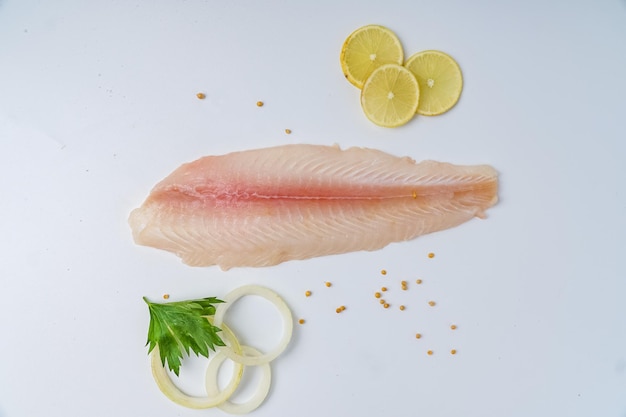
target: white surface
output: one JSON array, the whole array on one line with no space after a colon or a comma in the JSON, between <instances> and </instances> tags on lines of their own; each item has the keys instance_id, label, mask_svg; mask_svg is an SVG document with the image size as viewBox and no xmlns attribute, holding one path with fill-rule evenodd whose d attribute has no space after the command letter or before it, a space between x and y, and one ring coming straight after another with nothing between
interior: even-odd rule
<instances>
[{"instance_id":1,"label":"white surface","mask_svg":"<svg viewBox=\"0 0 626 417\"><path fill-rule=\"evenodd\" d=\"M181 299L222 295L239 284L256 283L277 290L307 323L297 327L290 349L273 364L274 381L268 400L254 416L320 416L626 416L626 197L625 193L626 1L381 1L377 2L215 1L72 1L0 0L0 231L2 235L0 267L0 416L171 416L224 415L218 410L200 412L181 408L162 397L151 378L145 344L149 313L140 297ZM201 156L285 143L312 143L375 147L398 155L460 163L490 163L501 172L501 202L489 212L489 218L372 253L358 253L291 263L264 269L189 268L169 253L134 245L126 221L128 213L142 202L150 188L178 165ZM356 89L344 80L337 60L341 44L351 31L367 23L382 23L397 32L408 54L425 49L440 49L456 57L465 75L465 88L458 106L442 117L419 117L403 128L388 131L370 124L361 112ZM231 323L247 343L265 349L278 338L279 319L270 306L251 300L232 310ZM408 310L381 310L372 293L386 283L394 308L404 301ZM425 283L400 292L399 281L421 277ZM349 308L339 316L333 310L343 303ZM208 96L203 102L194 97L200 90Z\"/></svg>"}]
</instances>

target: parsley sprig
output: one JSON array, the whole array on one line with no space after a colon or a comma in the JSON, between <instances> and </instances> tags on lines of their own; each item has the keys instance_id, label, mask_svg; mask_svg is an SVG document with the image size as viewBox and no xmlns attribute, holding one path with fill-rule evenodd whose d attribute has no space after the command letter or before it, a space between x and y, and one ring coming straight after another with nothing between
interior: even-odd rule
<instances>
[{"instance_id":1,"label":"parsley sprig","mask_svg":"<svg viewBox=\"0 0 626 417\"><path fill-rule=\"evenodd\" d=\"M184 356L183 352L189 355L191 349L196 355L209 356L209 349L215 351L215 346L226 346L217 333L222 330L214 326L207 320L207 316L215 315L215 304L224 302L214 297L185 301L162 303L154 303L143 297L149 308L150 320L147 345L149 345L149 354L158 344L161 361L163 365L167 362L169 369L178 376L181 362Z\"/></svg>"}]
</instances>

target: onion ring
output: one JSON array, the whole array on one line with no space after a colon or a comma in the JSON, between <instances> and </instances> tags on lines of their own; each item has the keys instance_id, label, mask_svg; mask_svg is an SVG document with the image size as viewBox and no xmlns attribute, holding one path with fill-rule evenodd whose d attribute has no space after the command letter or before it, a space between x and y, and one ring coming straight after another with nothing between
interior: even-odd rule
<instances>
[{"instance_id":1,"label":"onion ring","mask_svg":"<svg viewBox=\"0 0 626 417\"><path fill-rule=\"evenodd\" d=\"M161 391L167 398L176 403L183 406L194 409L204 409L218 406L228 399L235 391L240 383L243 372L243 367L240 363L235 363L233 369L233 375L231 380L225 389L216 396L202 397L191 396L185 393L175 385L165 367L161 362L158 345L151 351L151 363L152 373L157 385ZM227 351L241 353L241 347L235 335L225 324L221 324L222 333L230 343L230 348L226 349Z\"/></svg>"},{"instance_id":2,"label":"onion ring","mask_svg":"<svg viewBox=\"0 0 626 417\"><path fill-rule=\"evenodd\" d=\"M226 312L230 305L240 298L247 295L254 295L261 296L275 305L282 317L283 321L283 332L282 337L277 346L269 352L256 356L248 356L242 355L231 349L223 349L226 356L235 362L249 366L258 366L271 361L281 354L287 346L292 336L293 330L293 320L291 312L287 305L278 294L267 288L255 285L248 285L237 288L226 295L223 299L224 303L219 304L216 308L214 316L214 325L218 327L223 323L223 319Z\"/></svg>"},{"instance_id":3,"label":"onion ring","mask_svg":"<svg viewBox=\"0 0 626 417\"><path fill-rule=\"evenodd\" d=\"M227 400L218 405L218 408L230 414L245 414L251 412L261 405L269 393L271 382L271 365L267 362L260 365L262 372L262 378L258 387L251 398L247 401L242 403L234 403ZM220 393L217 384L217 377L220 366L226 358L225 350L221 350L218 354L213 357L207 368L206 377L205 381L207 393L210 397L217 397ZM260 356L261 352L251 347L242 345L243 353L250 357Z\"/></svg>"}]
</instances>

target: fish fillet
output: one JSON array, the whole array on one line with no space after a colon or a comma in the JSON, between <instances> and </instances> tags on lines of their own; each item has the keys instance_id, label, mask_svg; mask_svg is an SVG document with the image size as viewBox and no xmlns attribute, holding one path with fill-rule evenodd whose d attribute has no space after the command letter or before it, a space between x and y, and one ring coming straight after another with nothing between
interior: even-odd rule
<instances>
[{"instance_id":1,"label":"fish fillet","mask_svg":"<svg viewBox=\"0 0 626 417\"><path fill-rule=\"evenodd\" d=\"M483 217L486 210L497 202L497 172L488 165L460 166L432 161L416 162L408 157L399 158L375 149L357 148L342 150L337 147L310 145L286 145L277 147L237 152L219 156L209 156L184 164L155 186L142 206L132 211L129 220L135 243L174 252L189 266L219 265L223 269L247 266L255 267L276 265L282 262L362 250L373 251L384 247L390 243L409 240L421 235L457 226L475 217Z\"/></svg>"}]
</instances>

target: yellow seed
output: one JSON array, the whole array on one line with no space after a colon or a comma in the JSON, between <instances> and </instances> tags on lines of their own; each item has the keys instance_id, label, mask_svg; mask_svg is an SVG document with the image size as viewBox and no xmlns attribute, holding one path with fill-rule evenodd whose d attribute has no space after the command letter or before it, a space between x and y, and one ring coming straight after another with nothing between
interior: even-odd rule
<instances>
[{"instance_id":1,"label":"yellow seed","mask_svg":"<svg viewBox=\"0 0 626 417\"><path fill-rule=\"evenodd\" d=\"M417 339L419 339L423 336L419 333L416 333L415 338Z\"/></svg>"},{"instance_id":2,"label":"yellow seed","mask_svg":"<svg viewBox=\"0 0 626 417\"><path fill-rule=\"evenodd\" d=\"M206 98L206 95L203 93L198 93L197 92L196 97L201 100Z\"/></svg>"},{"instance_id":3,"label":"yellow seed","mask_svg":"<svg viewBox=\"0 0 626 417\"><path fill-rule=\"evenodd\" d=\"M384 305L385 304L385 300L384 299L380 299L379 303Z\"/></svg>"},{"instance_id":4,"label":"yellow seed","mask_svg":"<svg viewBox=\"0 0 626 417\"><path fill-rule=\"evenodd\" d=\"M388 291L387 290L387 287L381 287L381 291L384 292Z\"/></svg>"},{"instance_id":5,"label":"yellow seed","mask_svg":"<svg viewBox=\"0 0 626 417\"><path fill-rule=\"evenodd\" d=\"M433 355L434 352L432 350L428 350L427 353L429 355Z\"/></svg>"},{"instance_id":6,"label":"yellow seed","mask_svg":"<svg viewBox=\"0 0 626 417\"><path fill-rule=\"evenodd\" d=\"M428 254L429 259L430 258L434 258L435 256L435 254L431 252L431 253Z\"/></svg>"},{"instance_id":7,"label":"yellow seed","mask_svg":"<svg viewBox=\"0 0 626 417\"><path fill-rule=\"evenodd\" d=\"M332 283L330 282L325 282L325 286L327 287L331 287Z\"/></svg>"},{"instance_id":8,"label":"yellow seed","mask_svg":"<svg viewBox=\"0 0 626 417\"><path fill-rule=\"evenodd\" d=\"M423 280L422 282L422 279L417 279L416 282L418 284L422 284Z\"/></svg>"},{"instance_id":9,"label":"yellow seed","mask_svg":"<svg viewBox=\"0 0 626 417\"><path fill-rule=\"evenodd\" d=\"M342 305L343 306L340 306L341 311L347 310L346 309L346 307Z\"/></svg>"},{"instance_id":10,"label":"yellow seed","mask_svg":"<svg viewBox=\"0 0 626 417\"><path fill-rule=\"evenodd\" d=\"M258 107L262 107L264 104L262 101L258 101L256 104Z\"/></svg>"},{"instance_id":11,"label":"yellow seed","mask_svg":"<svg viewBox=\"0 0 626 417\"><path fill-rule=\"evenodd\" d=\"M305 292L305 296L308 297L310 297L312 294L312 292L308 290Z\"/></svg>"},{"instance_id":12,"label":"yellow seed","mask_svg":"<svg viewBox=\"0 0 626 417\"><path fill-rule=\"evenodd\" d=\"M285 133L287 134L291 134L292 133L291 129L285 129Z\"/></svg>"},{"instance_id":13,"label":"yellow seed","mask_svg":"<svg viewBox=\"0 0 626 417\"><path fill-rule=\"evenodd\" d=\"M455 349L453 349L449 352L453 355L455 355L457 352L457 350Z\"/></svg>"},{"instance_id":14,"label":"yellow seed","mask_svg":"<svg viewBox=\"0 0 626 417\"><path fill-rule=\"evenodd\" d=\"M453 324L454 325L452 325L449 327L453 330L457 329L457 326Z\"/></svg>"},{"instance_id":15,"label":"yellow seed","mask_svg":"<svg viewBox=\"0 0 626 417\"><path fill-rule=\"evenodd\" d=\"M403 311L404 309L405 311L405 306L404 305L400 305L399 308L399 309Z\"/></svg>"},{"instance_id":16,"label":"yellow seed","mask_svg":"<svg viewBox=\"0 0 626 417\"><path fill-rule=\"evenodd\" d=\"M384 309L385 308L389 308L390 305L388 303L384 303L386 304L383 304Z\"/></svg>"},{"instance_id":17,"label":"yellow seed","mask_svg":"<svg viewBox=\"0 0 626 417\"><path fill-rule=\"evenodd\" d=\"M299 324L304 324L305 322L305 320L303 319L299 319Z\"/></svg>"},{"instance_id":18,"label":"yellow seed","mask_svg":"<svg viewBox=\"0 0 626 417\"><path fill-rule=\"evenodd\" d=\"M374 294L375 298L379 298L381 297L381 293L379 292L377 292Z\"/></svg>"},{"instance_id":19,"label":"yellow seed","mask_svg":"<svg viewBox=\"0 0 626 417\"><path fill-rule=\"evenodd\" d=\"M387 272L384 268L382 271L381 269L381 274L384 275L388 274L387 273Z\"/></svg>"},{"instance_id":20,"label":"yellow seed","mask_svg":"<svg viewBox=\"0 0 626 417\"><path fill-rule=\"evenodd\" d=\"M170 295L166 293L166 294L163 295L163 299L169 299L170 297Z\"/></svg>"},{"instance_id":21,"label":"yellow seed","mask_svg":"<svg viewBox=\"0 0 626 417\"><path fill-rule=\"evenodd\" d=\"M336 313L340 313L344 310L340 307L336 308Z\"/></svg>"},{"instance_id":22,"label":"yellow seed","mask_svg":"<svg viewBox=\"0 0 626 417\"><path fill-rule=\"evenodd\" d=\"M437 304L433 301L429 301L428 303L430 306L434 306Z\"/></svg>"}]
</instances>

